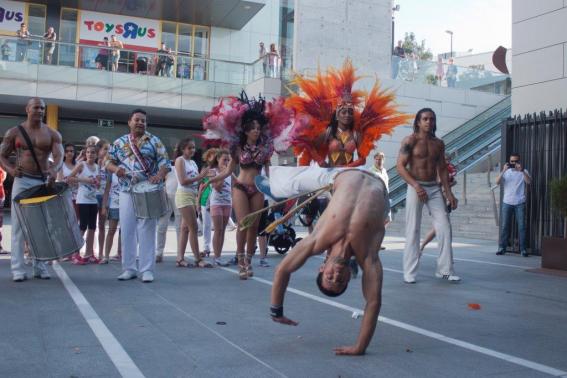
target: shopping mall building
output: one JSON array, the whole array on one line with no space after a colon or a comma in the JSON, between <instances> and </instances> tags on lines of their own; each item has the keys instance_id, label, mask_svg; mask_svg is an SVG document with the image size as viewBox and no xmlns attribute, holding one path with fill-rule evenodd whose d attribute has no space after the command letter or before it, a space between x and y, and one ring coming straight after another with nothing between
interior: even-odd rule
<instances>
[{"instance_id":1,"label":"shopping mall building","mask_svg":"<svg viewBox=\"0 0 567 378\"><path fill-rule=\"evenodd\" d=\"M50 126L59 130L65 140L80 144L91 134L112 140L125 132L128 113L137 106L148 110L150 130L159 135L170 148L178 139L201 131L201 118L220 96L237 94L244 88L252 95L276 96L281 93L280 73L291 66L291 46L293 23L293 1L231 0L216 1L202 0L40 0L31 2L0 0L0 44L3 50L0 65L0 134L24 120L26 100L33 95L44 98L48 105L46 120ZM114 35L123 43L117 71L113 73L109 64L102 68L97 56L104 50L103 38ZM264 67L264 61L258 59L260 41L267 47L274 42L282 58L275 67ZM51 45L41 38L50 26L58 34L50 65L45 58ZM27 24L31 37L25 41L16 37L21 23ZM169 56L167 70L157 75L161 56ZM157 53L163 43L172 50L170 55Z\"/></svg>"},{"instance_id":2,"label":"shopping mall building","mask_svg":"<svg viewBox=\"0 0 567 378\"><path fill-rule=\"evenodd\" d=\"M2 56L0 63L0 133L22 121L26 100L32 96L43 97L48 104L47 119L49 125L59 130L66 141L82 144L86 137L94 134L110 140L125 132L127 115L136 106L148 110L150 130L160 136L170 149L179 138L201 132L201 118L221 96L236 95L244 88L250 96L262 95L268 98L286 94L292 72L310 75L319 67L340 66L347 57L351 58L367 90L378 77L384 87L394 90L402 110L411 114L424 107L433 108L437 113L438 135L443 136L502 100L509 91L508 75L469 67L458 67L456 85L436 81L436 61L396 61L392 55L392 0L221 0L46 0L24 1L0 0L0 41ZM392 136L384 137L377 148L385 152L387 168L393 165L402 138L412 132L411 124L397 128ZM113 35L123 43L116 72L109 70L109 64L101 64L100 54L109 52L102 40ZM274 43L280 57L272 64L259 58L260 41L268 49ZM59 41L53 46L41 38L49 27L53 27ZM16 33L22 22L27 23L31 36L27 41L16 37ZM294 160L284 156L274 163L289 164ZM166 70L158 70L164 57L170 62ZM50 47L54 47L51 64L46 60ZM172 54L160 52L162 41Z\"/></svg>"}]
</instances>

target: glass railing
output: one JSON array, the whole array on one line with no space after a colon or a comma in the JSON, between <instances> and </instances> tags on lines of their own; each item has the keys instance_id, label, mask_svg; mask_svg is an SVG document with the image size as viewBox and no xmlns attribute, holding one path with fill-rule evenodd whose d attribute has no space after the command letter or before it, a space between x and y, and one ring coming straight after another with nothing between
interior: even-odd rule
<instances>
[{"instance_id":1,"label":"glass railing","mask_svg":"<svg viewBox=\"0 0 567 378\"><path fill-rule=\"evenodd\" d=\"M272 67L268 62L275 59L262 58L250 63L211 59L185 53L161 50L152 52L120 48L118 64L112 65L112 56L115 52L112 47L102 43L98 46L72 43L46 41L40 38L32 37L25 39L0 34L1 59L0 64L0 77L11 79L79 84L107 87L123 87L131 89L172 92L176 91L182 94L184 86L193 86L197 94L216 96L223 86L242 86L265 77L280 78L278 62ZM211 94L212 83L223 84Z\"/></svg>"},{"instance_id":2,"label":"glass railing","mask_svg":"<svg viewBox=\"0 0 567 378\"><path fill-rule=\"evenodd\" d=\"M408 56L403 58L396 56L392 56L391 65L392 69L391 78L405 81L451 88L470 89L501 94L509 94L511 89L509 75L498 72L490 71L473 67L464 67L456 65L425 60L414 59Z\"/></svg>"}]
</instances>

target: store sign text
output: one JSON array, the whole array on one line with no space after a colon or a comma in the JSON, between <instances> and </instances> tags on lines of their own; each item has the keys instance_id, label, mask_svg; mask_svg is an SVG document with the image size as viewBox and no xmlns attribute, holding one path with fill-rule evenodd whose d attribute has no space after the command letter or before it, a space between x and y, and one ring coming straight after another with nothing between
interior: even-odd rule
<instances>
[{"instance_id":1,"label":"store sign text","mask_svg":"<svg viewBox=\"0 0 567 378\"><path fill-rule=\"evenodd\" d=\"M17 31L20 27L20 23L24 22L25 16L25 4L11 1L0 1L0 30L8 31L13 32Z\"/></svg>"},{"instance_id":2,"label":"store sign text","mask_svg":"<svg viewBox=\"0 0 567 378\"><path fill-rule=\"evenodd\" d=\"M123 24L119 24L105 23L101 21L85 20L84 23L89 31L93 31L115 34L123 38L128 39L136 39L137 37L144 38L147 34L147 37L152 39L156 37L156 31L154 28L142 27L137 24L133 22L127 22Z\"/></svg>"}]
</instances>

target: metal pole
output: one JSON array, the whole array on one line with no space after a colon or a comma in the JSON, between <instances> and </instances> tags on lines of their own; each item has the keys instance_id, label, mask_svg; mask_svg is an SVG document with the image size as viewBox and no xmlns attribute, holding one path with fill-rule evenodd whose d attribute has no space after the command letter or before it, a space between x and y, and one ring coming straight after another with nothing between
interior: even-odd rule
<instances>
[{"instance_id":1,"label":"metal pole","mask_svg":"<svg viewBox=\"0 0 567 378\"><path fill-rule=\"evenodd\" d=\"M394 50L395 46L394 39L395 23L395 19L392 13L392 35L391 48L392 54L394 54Z\"/></svg>"}]
</instances>

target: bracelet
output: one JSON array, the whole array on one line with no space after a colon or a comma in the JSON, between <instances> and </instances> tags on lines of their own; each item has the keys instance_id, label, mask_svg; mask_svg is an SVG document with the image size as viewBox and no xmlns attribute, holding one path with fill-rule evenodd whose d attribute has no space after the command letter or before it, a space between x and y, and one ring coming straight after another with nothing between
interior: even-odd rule
<instances>
[{"instance_id":1,"label":"bracelet","mask_svg":"<svg viewBox=\"0 0 567 378\"><path fill-rule=\"evenodd\" d=\"M281 305L272 305L270 308L270 313L271 317L275 318L279 318L283 317L283 306Z\"/></svg>"}]
</instances>

